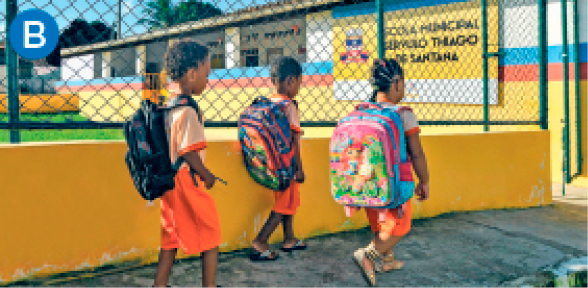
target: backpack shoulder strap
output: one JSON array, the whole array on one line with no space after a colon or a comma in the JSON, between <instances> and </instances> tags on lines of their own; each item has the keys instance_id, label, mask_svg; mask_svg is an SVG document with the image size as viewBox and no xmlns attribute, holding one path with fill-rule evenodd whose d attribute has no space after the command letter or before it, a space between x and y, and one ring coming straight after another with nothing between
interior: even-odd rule
<instances>
[{"instance_id":1,"label":"backpack shoulder strap","mask_svg":"<svg viewBox=\"0 0 588 288\"><path fill-rule=\"evenodd\" d=\"M396 106L391 106L386 108L389 109L395 112L405 111L409 111L412 112L412 108L411 108L407 106L398 106L394 105Z\"/></svg>"},{"instance_id":2,"label":"backpack shoulder strap","mask_svg":"<svg viewBox=\"0 0 588 288\"><path fill-rule=\"evenodd\" d=\"M197 102L191 97L187 95L182 94L172 99L168 104L166 108L166 109L170 110L179 107L185 106L192 107L196 112L198 116L200 123L202 123L202 114Z\"/></svg>"},{"instance_id":3,"label":"backpack shoulder strap","mask_svg":"<svg viewBox=\"0 0 588 288\"><path fill-rule=\"evenodd\" d=\"M293 104L297 106L297 104L295 101L287 99L279 101L273 101L270 99L266 97L262 96L257 96L259 97L256 97L252 104L254 104L252 105L264 103L265 104L270 104L278 106L283 112L284 110L284 108L291 103L295 103Z\"/></svg>"},{"instance_id":4,"label":"backpack shoulder strap","mask_svg":"<svg viewBox=\"0 0 588 288\"><path fill-rule=\"evenodd\" d=\"M291 100L280 100L282 101L277 101L273 103L278 106L283 112L288 105L292 103L292 104L297 105Z\"/></svg>"},{"instance_id":5,"label":"backpack shoulder strap","mask_svg":"<svg viewBox=\"0 0 588 288\"><path fill-rule=\"evenodd\" d=\"M380 110L384 108L383 107L381 104L373 102L363 102L356 105L355 110L359 110L376 109Z\"/></svg>"},{"instance_id":6,"label":"backpack shoulder strap","mask_svg":"<svg viewBox=\"0 0 588 288\"><path fill-rule=\"evenodd\" d=\"M258 96L253 100L252 105L264 103L268 103L270 100L266 97L262 96Z\"/></svg>"}]
</instances>

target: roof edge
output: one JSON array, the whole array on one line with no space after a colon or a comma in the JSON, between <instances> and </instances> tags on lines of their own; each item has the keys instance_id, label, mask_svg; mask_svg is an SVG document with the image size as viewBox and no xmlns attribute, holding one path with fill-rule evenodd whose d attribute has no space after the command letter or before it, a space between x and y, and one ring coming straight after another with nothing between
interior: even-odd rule
<instances>
[{"instance_id":1,"label":"roof edge","mask_svg":"<svg viewBox=\"0 0 588 288\"><path fill-rule=\"evenodd\" d=\"M240 13L233 13L216 17L180 24L176 26L168 28L155 30L117 40L113 40L86 45L63 49L60 51L61 57L65 58L114 48L123 48L134 44L154 41L159 38L172 38L180 35L185 32L191 32L222 26L226 26L235 23L254 20L270 16L276 14L282 14L310 8L315 8L335 4L343 3L345 0L312 0L278 6L272 5L268 5L262 9L246 9Z\"/></svg>"}]
</instances>

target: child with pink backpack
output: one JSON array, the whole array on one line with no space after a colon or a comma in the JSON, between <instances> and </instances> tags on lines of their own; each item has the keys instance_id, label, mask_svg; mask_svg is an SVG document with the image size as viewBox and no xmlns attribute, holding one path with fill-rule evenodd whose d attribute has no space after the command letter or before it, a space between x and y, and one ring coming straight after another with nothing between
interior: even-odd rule
<instances>
[{"instance_id":1,"label":"child with pink backpack","mask_svg":"<svg viewBox=\"0 0 588 288\"><path fill-rule=\"evenodd\" d=\"M420 129L416 117L409 107L396 106L404 98L404 77L402 67L393 59L376 59L373 64L371 81L374 87L374 91L369 103L362 103L357 106L355 111L340 120L331 140L331 173L332 193L335 201L343 205L348 216L361 209L365 208L371 228L375 235L373 241L365 248L361 248L354 252L353 257L370 285L376 286L376 272L386 272L403 268L404 263L395 259L393 249L411 229L411 200L413 193L417 195L419 201L427 200L429 193L429 178L427 164L419 136ZM413 166L419 181L415 188L412 172Z\"/></svg>"}]
</instances>

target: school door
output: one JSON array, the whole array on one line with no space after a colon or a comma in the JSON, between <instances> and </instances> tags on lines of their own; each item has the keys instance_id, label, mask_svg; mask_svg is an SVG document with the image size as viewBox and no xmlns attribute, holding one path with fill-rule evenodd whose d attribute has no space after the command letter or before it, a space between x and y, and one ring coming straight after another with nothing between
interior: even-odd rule
<instances>
[{"instance_id":1,"label":"school door","mask_svg":"<svg viewBox=\"0 0 588 288\"><path fill-rule=\"evenodd\" d=\"M244 67L258 67L259 65L259 58L258 49L248 49L246 50L242 50L241 53L241 66Z\"/></svg>"},{"instance_id":2,"label":"school door","mask_svg":"<svg viewBox=\"0 0 588 288\"><path fill-rule=\"evenodd\" d=\"M211 68L214 69L224 69L225 67L225 59L224 54L214 54L211 58Z\"/></svg>"}]
</instances>

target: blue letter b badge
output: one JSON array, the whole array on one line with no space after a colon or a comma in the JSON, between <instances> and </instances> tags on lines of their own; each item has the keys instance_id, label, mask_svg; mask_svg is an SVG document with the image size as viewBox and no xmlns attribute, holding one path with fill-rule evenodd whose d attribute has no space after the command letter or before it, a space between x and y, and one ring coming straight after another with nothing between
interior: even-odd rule
<instances>
[{"instance_id":1,"label":"blue letter b badge","mask_svg":"<svg viewBox=\"0 0 588 288\"><path fill-rule=\"evenodd\" d=\"M14 50L22 57L26 59L32 60L44 58L54 50L57 44L59 36L59 30L56 21L46 12L36 9L31 9L19 13L11 24L9 34L10 43Z\"/></svg>"}]
</instances>

